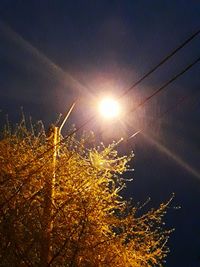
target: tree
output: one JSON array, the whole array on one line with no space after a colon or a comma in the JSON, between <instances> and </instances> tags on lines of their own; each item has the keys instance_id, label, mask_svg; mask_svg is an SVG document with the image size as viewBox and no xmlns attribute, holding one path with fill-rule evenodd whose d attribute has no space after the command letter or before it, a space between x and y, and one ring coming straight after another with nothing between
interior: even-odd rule
<instances>
[{"instance_id":1,"label":"tree","mask_svg":"<svg viewBox=\"0 0 200 267\"><path fill-rule=\"evenodd\" d=\"M55 166L52 159L54 146L52 146L51 137L46 134L41 122L33 127L27 127L24 119L13 131L8 126L2 131L0 143L0 266L79 266L88 267L99 266L117 266L122 267L127 266L161 266L168 252L166 244L170 231L163 229L163 218L170 201L161 204L159 208L150 210L146 213L142 214L138 212L138 207L132 205L130 201L123 199L120 194L126 182L122 175L127 170L129 162L134 155L119 157L116 148L118 144L114 142L106 147L102 145L95 148L89 148L88 141L91 141L91 135L84 135L78 139L75 135L71 135L61 140ZM45 259L45 247L48 248L48 241L50 245L49 255Z\"/></svg>"}]
</instances>

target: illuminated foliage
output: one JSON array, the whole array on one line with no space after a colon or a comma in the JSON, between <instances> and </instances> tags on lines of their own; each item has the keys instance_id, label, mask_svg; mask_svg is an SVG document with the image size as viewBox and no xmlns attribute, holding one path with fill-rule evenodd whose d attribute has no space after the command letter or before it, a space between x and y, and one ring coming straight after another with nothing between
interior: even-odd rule
<instances>
[{"instance_id":1,"label":"illuminated foliage","mask_svg":"<svg viewBox=\"0 0 200 267\"><path fill-rule=\"evenodd\" d=\"M117 143L113 143L107 147L101 146L96 148L88 149L87 141L90 137L81 137L79 141L73 135L63 140L57 147L59 151L56 160L56 165L53 164L53 152L55 148L52 144L52 134L46 135L41 124L34 128L27 129L24 119L21 124L13 132L7 127L2 133L0 145L0 266L38 266L45 267L41 259L49 234L50 250L46 266L81 266L85 267L102 266L136 267L147 266L161 266L168 251L166 244L169 232L162 229L162 221L169 203L161 204L158 209L153 209L144 214L138 213L138 207L134 207L120 196L120 192L126 183L121 174L127 170L131 156L118 157L116 149ZM50 202L50 214L48 214L49 204Z\"/></svg>"}]
</instances>

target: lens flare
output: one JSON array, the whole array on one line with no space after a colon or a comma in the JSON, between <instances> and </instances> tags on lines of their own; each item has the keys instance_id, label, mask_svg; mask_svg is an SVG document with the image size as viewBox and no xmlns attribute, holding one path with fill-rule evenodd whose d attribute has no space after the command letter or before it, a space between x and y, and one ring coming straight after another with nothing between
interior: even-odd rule
<instances>
[{"instance_id":1,"label":"lens flare","mask_svg":"<svg viewBox=\"0 0 200 267\"><path fill-rule=\"evenodd\" d=\"M143 132L141 132L145 138L153 144L163 153L168 156L172 159L180 166L194 176L199 179L200 179L200 174L199 170L196 169L188 163L181 158L176 154L169 149L164 145L159 142L154 138L148 134L148 135Z\"/></svg>"},{"instance_id":2,"label":"lens flare","mask_svg":"<svg viewBox=\"0 0 200 267\"><path fill-rule=\"evenodd\" d=\"M102 116L107 119L117 118L119 116L120 112L120 106L118 102L114 99L110 98L106 98L102 100L99 105L99 111Z\"/></svg>"}]
</instances>

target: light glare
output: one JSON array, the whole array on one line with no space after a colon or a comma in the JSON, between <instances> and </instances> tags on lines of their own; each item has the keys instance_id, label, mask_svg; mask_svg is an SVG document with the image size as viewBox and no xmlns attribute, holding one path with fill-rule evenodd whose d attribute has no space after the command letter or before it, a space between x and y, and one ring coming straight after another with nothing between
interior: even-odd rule
<instances>
[{"instance_id":1,"label":"light glare","mask_svg":"<svg viewBox=\"0 0 200 267\"><path fill-rule=\"evenodd\" d=\"M119 103L115 100L111 98L106 98L101 101L99 106L99 110L102 116L107 119L110 119L118 117L120 112L120 108Z\"/></svg>"}]
</instances>

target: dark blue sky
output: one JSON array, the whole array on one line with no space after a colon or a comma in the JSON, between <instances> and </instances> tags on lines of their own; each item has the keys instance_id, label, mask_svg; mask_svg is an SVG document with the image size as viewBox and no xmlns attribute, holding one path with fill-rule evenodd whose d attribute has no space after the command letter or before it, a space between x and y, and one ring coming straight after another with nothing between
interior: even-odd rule
<instances>
[{"instance_id":1,"label":"dark blue sky","mask_svg":"<svg viewBox=\"0 0 200 267\"><path fill-rule=\"evenodd\" d=\"M145 0L103 1L87 1L45 0L39 1L1 0L0 5L0 96L1 122L8 112L11 121L19 120L20 106L23 106L26 114L31 114L34 120L42 119L46 125L55 120L58 114L66 109L77 96L81 99L80 103L71 118L71 122L75 122L77 126L95 111L91 100L103 92L110 91L114 94L119 95L135 81L156 64L173 49L200 28L200 1L149 1ZM200 80L200 63L199 63L136 112L128 115L123 124L119 123L107 125L104 134L110 126L112 132L119 131L127 136L140 126L145 130L146 136L154 136L153 140L140 134L126 144L121 147L123 151L134 150L135 156L133 163L135 171L133 183L127 185L127 195L138 201L144 202L150 195L152 199L151 205L155 206L169 198L173 191L176 196L173 205L181 205L181 209L177 211L170 209L166 218L168 226L177 228L169 242L171 252L167 259L166 266L196 267L200 266L200 171L199 163L200 147ZM200 56L200 35L195 39L156 72L128 94L123 99L127 107L131 107L141 99L148 96L156 89L194 60ZM101 120L97 121L85 128L102 132Z\"/></svg>"}]
</instances>

